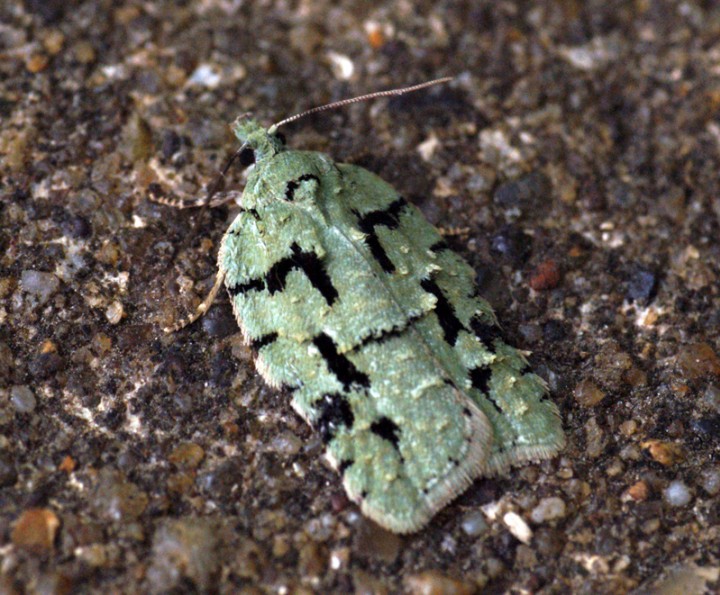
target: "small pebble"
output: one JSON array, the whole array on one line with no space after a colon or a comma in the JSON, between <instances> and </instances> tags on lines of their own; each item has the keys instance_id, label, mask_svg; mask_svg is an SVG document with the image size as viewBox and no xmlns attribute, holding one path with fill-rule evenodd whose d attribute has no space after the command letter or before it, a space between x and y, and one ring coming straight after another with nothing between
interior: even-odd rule
<instances>
[{"instance_id":1,"label":"small pebble","mask_svg":"<svg viewBox=\"0 0 720 595\"><path fill-rule=\"evenodd\" d=\"M0 450L0 487L6 487L14 485L18 477L17 473L15 460L12 454L5 450Z\"/></svg>"},{"instance_id":2,"label":"small pebble","mask_svg":"<svg viewBox=\"0 0 720 595\"><path fill-rule=\"evenodd\" d=\"M429 570L416 574L407 576L404 581L405 591L412 595L471 595L477 591L475 585L456 579L433 570Z\"/></svg>"},{"instance_id":3,"label":"small pebble","mask_svg":"<svg viewBox=\"0 0 720 595\"><path fill-rule=\"evenodd\" d=\"M538 291L553 289L557 287L560 282L561 277L560 270L557 264L554 260L547 260L540 263L532 272L528 283L533 290Z\"/></svg>"},{"instance_id":4,"label":"small pebble","mask_svg":"<svg viewBox=\"0 0 720 595\"><path fill-rule=\"evenodd\" d=\"M573 396L580 406L587 408L593 407L599 404L606 396L604 392L590 379L584 379L576 386L573 392Z\"/></svg>"},{"instance_id":5,"label":"small pebble","mask_svg":"<svg viewBox=\"0 0 720 595\"><path fill-rule=\"evenodd\" d=\"M13 386L10 392L10 400L15 409L18 413L29 413L35 410L36 404L36 398L30 388L24 385L19 386Z\"/></svg>"},{"instance_id":6,"label":"small pebble","mask_svg":"<svg viewBox=\"0 0 720 595\"><path fill-rule=\"evenodd\" d=\"M27 59L26 64L27 70L32 73L36 74L46 69L49 63L49 58L44 54L33 54Z\"/></svg>"},{"instance_id":7,"label":"small pebble","mask_svg":"<svg viewBox=\"0 0 720 595\"><path fill-rule=\"evenodd\" d=\"M639 502L644 501L648 498L649 494L649 487L645 481L640 480L631 486L627 491L627 495L633 500Z\"/></svg>"},{"instance_id":8,"label":"small pebble","mask_svg":"<svg viewBox=\"0 0 720 595\"><path fill-rule=\"evenodd\" d=\"M645 269L639 268L633 272L628 282L626 295L629 301L637 302L641 304L646 304L650 302L656 293L657 285L657 279L654 273Z\"/></svg>"},{"instance_id":9,"label":"small pebble","mask_svg":"<svg viewBox=\"0 0 720 595\"><path fill-rule=\"evenodd\" d=\"M39 305L46 303L53 294L59 289L60 283L59 279L52 273L32 270L24 270L21 274L20 285L23 290L37 299Z\"/></svg>"},{"instance_id":10,"label":"small pebble","mask_svg":"<svg viewBox=\"0 0 720 595\"><path fill-rule=\"evenodd\" d=\"M713 385L709 385L704 392L703 399L708 406L717 411L720 412L720 387Z\"/></svg>"},{"instance_id":11,"label":"small pebble","mask_svg":"<svg viewBox=\"0 0 720 595\"><path fill-rule=\"evenodd\" d=\"M172 463L183 468L193 469L197 467L203 459L205 455L205 452L203 448L197 444L190 442L186 442L178 445L171 453L167 459Z\"/></svg>"},{"instance_id":12,"label":"small pebble","mask_svg":"<svg viewBox=\"0 0 720 595\"><path fill-rule=\"evenodd\" d=\"M394 563L402 549L402 538L367 519L362 519L359 524L355 533L353 547L353 551L357 554L361 556L389 564Z\"/></svg>"},{"instance_id":13,"label":"small pebble","mask_svg":"<svg viewBox=\"0 0 720 595\"><path fill-rule=\"evenodd\" d=\"M503 521L512 535L521 542L527 544L532 540L533 533L529 526L521 516L514 512L508 512L503 517Z\"/></svg>"},{"instance_id":14,"label":"small pebble","mask_svg":"<svg viewBox=\"0 0 720 595\"><path fill-rule=\"evenodd\" d=\"M501 184L494 193L493 200L496 204L502 208L507 209L529 210L537 208L545 203L550 197L552 190L550 181L546 175L541 172L532 172L526 176Z\"/></svg>"},{"instance_id":15,"label":"small pebble","mask_svg":"<svg viewBox=\"0 0 720 595\"><path fill-rule=\"evenodd\" d=\"M465 515L465 516L461 522L461 528L469 537L476 537L487 531L487 524L481 512L479 511L474 511Z\"/></svg>"},{"instance_id":16,"label":"small pebble","mask_svg":"<svg viewBox=\"0 0 720 595\"><path fill-rule=\"evenodd\" d=\"M646 450L655 461L667 467L669 467L683 461L685 458L682 448L679 444L653 439L641 443L642 448Z\"/></svg>"},{"instance_id":17,"label":"small pebble","mask_svg":"<svg viewBox=\"0 0 720 595\"><path fill-rule=\"evenodd\" d=\"M704 470L701 474L701 486L709 495L714 496L718 495L720 492L720 467L713 467L713 468Z\"/></svg>"},{"instance_id":18,"label":"small pebble","mask_svg":"<svg viewBox=\"0 0 720 595\"><path fill-rule=\"evenodd\" d=\"M122 473L105 469L100 472L99 482L90 499L89 503L97 515L111 522L127 522L139 517L144 511L147 506L149 499L148 495L133 483L128 481Z\"/></svg>"},{"instance_id":19,"label":"small pebble","mask_svg":"<svg viewBox=\"0 0 720 595\"><path fill-rule=\"evenodd\" d=\"M201 592L214 592L214 584L217 577L216 570L220 561L216 551L218 546L218 532L210 520L203 518L177 520L166 520L159 527L153 536L152 555L152 562L147 572L147 586L155 593L196 591Z\"/></svg>"},{"instance_id":20,"label":"small pebble","mask_svg":"<svg viewBox=\"0 0 720 595\"><path fill-rule=\"evenodd\" d=\"M564 501L558 497L549 497L547 498L543 498L534 509L530 512L530 519L535 523L539 524L551 520L564 517L566 513L566 506Z\"/></svg>"},{"instance_id":21,"label":"small pebble","mask_svg":"<svg viewBox=\"0 0 720 595\"><path fill-rule=\"evenodd\" d=\"M720 376L720 359L710 344L706 343L695 344L684 346L681 351L677 356L677 364L682 374L689 380L697 380L706 375Z\"/></svg>"},{"instance_id":22,"label":"small pebble","mask_svg":"<svg viewBox=\"0 0 720 595\"><path fill-rule=\"evenodd\" d=\"M35 509L29 509L23 512L14 527L11 535L11 539L14 545L31 551L39 553L47 551L52 548L60 522L56 514L51 510L43 508L37 508Z\"/></svg>"},{"instance_id":23,"label":"small pebble","mask_svg":"<svg viewBox=\"0 0 720 595\"><path fill-rule=\"evenodd\" d=\"M279 454L289 457L297 454L303 446L303 443L297 435L292 432L285 431L273 438L270 444L270 448Z\"/></svg>"},{"instance_id":24,"label":"small pebble","mask_svg":"<svg viewBox=\"0 0 720 595\"><path fill-rule=\"evenodd\" d=\"M122 319L124 315L124 308L121 302L115 301L110 304L106 310L105 314L107 319L110 324L115 325L119 323Z\"/></svg>"},{"instance_id":25,"label":"small pebble","mask_svg":"<svg viewBox=\"0 0 720 595\"><path fill-rule=\"evenodd\" d=\"M503 226L496 235L491 238L491 251L516 265L519 265L526 261L532 250L532 238L521 230L510 226Z\"/></svg>"},{"instance_id":26,"label":"small pebble","mask_svg":"<svg viewBox=\"0 0 720 595\"><path fill-rule=\"evenodd\" d=\"M671 506L677 507L684 506L690 503L692 495L687 485L683 482L679 480L673 480L663 491L663 496L666 502Z\"/></svg>"},{"instance_id":27,"label":"small pebble","mask_svg":"<svg viewBox=\"0 0 720 595\"><path fill-rule=\"evenodd\" d=\"M76 58L80 63L85 64L89 64L93 62L96 57L96 53L94 48L89 42L85 41L78 41L75 45L73 49Z\"/></svg>"}]
</instances>

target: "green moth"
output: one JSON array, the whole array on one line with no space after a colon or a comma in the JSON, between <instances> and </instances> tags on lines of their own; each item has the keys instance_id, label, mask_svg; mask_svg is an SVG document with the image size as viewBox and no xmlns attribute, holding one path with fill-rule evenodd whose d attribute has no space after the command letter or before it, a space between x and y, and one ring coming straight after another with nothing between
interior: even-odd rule
<instances>
[{"instance_id":1,"label":"green moth","mask_svg":"<svg viewBox=\"0 0 720 595\"><path fill-rule=\"evenodd\" d=\"M531 373L521 352L502 341L492 309L474 288L474 270L450 248L435 228L388 184L362 167L335 163L326 153L289 150L276 132L279 124L266 129L252 118L239 117L233 130L242 145L237 154L244 164L254 163L240 201L241 210L223 238L219 252L216 286L190 322L206 311L223 283L244 338L255 349L257 370L271 386L284 389L291 397L293 408L320 434L330 463L340 472L348 497L359 505L363 513L391 531L402 533L417 531L479 476L500 473L515 464L552 457L565 443L559 415L541 378ZM397 95L432 83L381 93ZM345 100L342 104L380 94Z\"/></svg>"}]
</instances>

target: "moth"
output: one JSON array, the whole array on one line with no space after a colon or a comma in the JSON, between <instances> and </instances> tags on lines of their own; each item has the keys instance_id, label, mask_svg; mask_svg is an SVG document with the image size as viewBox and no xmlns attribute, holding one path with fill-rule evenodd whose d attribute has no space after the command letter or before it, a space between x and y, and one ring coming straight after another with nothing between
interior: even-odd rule
<instances>
[{"instance_id":1,"label":"moth","mask_svg":"<svg viewBox=\"0 0 720 595\"><path fill-rule=\"evenodd\" d=\"M523 353L502 341L493 311L474 286L475 271L455 252L418 210L375 174L356 165L337 163L325 153L287 149L277 127L309 113L383 95L397 95L449 80L441 79L416 86L371 94L315 108L265 129L256 120L243 115L232 126L242 148L236 153L243 164L253 164L240 200L241 209L221 241L215 287L193 316L178 327L193 321L207 310L224 284L243 337L254 348L256 368L270 386L281 388L290 396L293 408L319 433L331 465L339 471L347 494L365 515L395 533L417 532L442 508L480 476L505 472L509 466L553 456L565 443L559 414L542 379L530 371Z\"/></svg>"}]
</instances>

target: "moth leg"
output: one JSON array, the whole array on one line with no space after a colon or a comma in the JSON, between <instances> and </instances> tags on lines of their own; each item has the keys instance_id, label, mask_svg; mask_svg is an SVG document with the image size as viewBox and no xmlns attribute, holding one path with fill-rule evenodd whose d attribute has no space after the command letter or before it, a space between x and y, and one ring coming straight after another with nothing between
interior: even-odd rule
<instances>
[{"instance_id":1,"label":"moth leg","mask_svg":"<svg viewBox=\"0 0 720 595\"><path fill-rule=\"evenodd\" d=\"M470 233L470 227L439 227L438 230L441 236L446 237L451 237L464 236Z\"/></svg>"},{"instance_id":2,"label":"moth leg","mask_svg":"<svg viewBox=\"0 0 720 595\"><path fill-rule=\"evenodd\" d=\"M225 270L219 270L217 274L215 282L207 297L199 304L194 313L187 317L168 327L164 327L164 332L169 333L178 331L196 321L207 312L212 305L223 283L225 275Z\"/></svg>"},{"instance_id":3,"label":"moth leg","mask_svg":"<svg viewBox=\"0 0 720 595\"><path fill-rule=\"evenodd\" d=\"M228 191L216 193L212 199L208 202L207 197L201 197L193 199L181 199L173 197L164 196L155 188L150 188L148 196L149 200L153 202L178 209L197 208L201 208L207 205L212 208L221 206L229 202L236 201L243 193L239 191Z\"/></svg>"}]
</instances>

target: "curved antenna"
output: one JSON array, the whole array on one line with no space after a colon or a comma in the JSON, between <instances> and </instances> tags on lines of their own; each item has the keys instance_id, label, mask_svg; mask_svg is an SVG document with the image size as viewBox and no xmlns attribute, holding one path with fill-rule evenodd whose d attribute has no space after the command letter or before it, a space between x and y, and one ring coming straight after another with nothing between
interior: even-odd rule
<instances>
[{"instance_id":1,"label":"curved antenna","mask_svg":"<svg viewBox=\"0 0 720 595\"><path fill-rule=\"evenodd\" d=\"M268 129L268 133L272 134L281 126L317 112L333 109L350 104L381 97L394 96L398 96L423 89L432 86L445 83L451 81L455 77L444 77L423 83L407 87L375 92L352 98L346 99L320 106L315 107L303 112L287 118L273 125Z\"/></svg>"}]
</instances>

